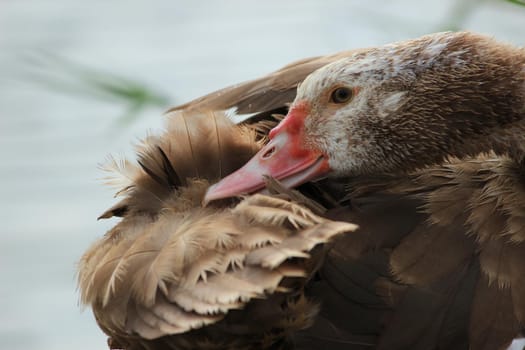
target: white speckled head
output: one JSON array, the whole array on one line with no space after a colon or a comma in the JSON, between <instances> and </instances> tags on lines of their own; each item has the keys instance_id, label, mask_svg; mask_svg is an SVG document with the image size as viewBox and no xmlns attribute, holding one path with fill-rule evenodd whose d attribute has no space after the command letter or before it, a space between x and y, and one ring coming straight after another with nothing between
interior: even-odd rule
<instances>
[{"instance_id":1,"label":"white speckled head","mask_svg":"<svg viewBox=\"0 0 525 350\"><path fill-rule=\"evenodd\" d=\"M442 157L441 153L433 158L424 153L431 147L438 148L441 152L448 148L458 153L459 149L454 148L451 141L471 131L473 117L466 115L491 114L490 105L475 103L485 91L476 89L497 80L502 84L506 82L486 70L486 58L481 54L490 49L493 42L488 38L467 33L438 33L417 39L365 50L321 68L307 77L299 87L294 103L305 102L309 105L310 114L304 121L304 146L319 150L328 157L331 169L337 175L395 170L404 167L415 167L417 162L410 157L419 157L422 163ZM344 103L333 102L333 93L341 87L353 92L352 98ZM446 128L449 122L465 128L465 130ZM456 117L467 118L465 124L454 122Z\"/></svg>"},{"instance_id":2,"label":"white speckled head","mask_svg":"<svg viewBox=\"0 0 525 350\"><path fill-rule=\"evenodd\" d=\"M357 53L352 56L333 63L322 68L313 73L299 86L296 101L308 101L311 109L311 117L305 120L306 144L313 144L324 151L328 156L331 168L337 173L348 173L355 170L359 172L365 171L369 166L367 158L376 143L375 136L367 131L365 124L373 120L389 120L408 100L409 83L415 76L412 71L406 68L405 62L394 58L388 54L395 47L384 47L370 50L365 53ZM348 87L353 93L353 97L348 103L338 104L330 100L334 90L341 87ZM405 84L394 84L398 80ZM402 75L402 79L394 79Z\"/></svg>"}]
</instances>

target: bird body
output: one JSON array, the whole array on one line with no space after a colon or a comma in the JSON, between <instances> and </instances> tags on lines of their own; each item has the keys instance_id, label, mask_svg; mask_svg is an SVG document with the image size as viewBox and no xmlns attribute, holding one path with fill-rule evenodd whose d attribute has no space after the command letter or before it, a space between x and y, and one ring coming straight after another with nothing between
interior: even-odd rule
<instances>
[{"instance_id":1,"label":"bird body","mask_svg":"<svg viewBox=\"0 0 525 350\"><path fill-rule=\"evenodd\" d=\"M241 349L248 348L291 349L503 349L523 330L525 323L525 68L525 51L473 33L439 33L408 41L300 61L266 77L219 91L171 110L166 134L146 140L139 150L139 166L124 165L123 200L101 216L123 216L123 220L85 254L80 263L79 283L83 302L92 306L100 326L112 339L113 348L140 349ZM237 127L227 121L224 110L250 116ZM257 194L232 200L228 197L254 192L268 186L269 196Z\"/></svg>"}]
</instances>

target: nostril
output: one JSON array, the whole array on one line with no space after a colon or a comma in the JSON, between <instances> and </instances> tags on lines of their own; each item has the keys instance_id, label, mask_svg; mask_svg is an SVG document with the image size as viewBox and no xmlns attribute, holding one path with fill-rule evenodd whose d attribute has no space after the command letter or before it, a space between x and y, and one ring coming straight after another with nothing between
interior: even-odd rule
<instances>
[{"instance_id":1,"label":"nostril","mask_svg":"<svg viewBox=\"0 0 525 350\"><path fill-rule=\"evenodd\" d=\"M264 153L261 158L263 159L267 159L271 157L275 152L276 148L277 147L273 146Z\"/></svg>"}]
</instances>

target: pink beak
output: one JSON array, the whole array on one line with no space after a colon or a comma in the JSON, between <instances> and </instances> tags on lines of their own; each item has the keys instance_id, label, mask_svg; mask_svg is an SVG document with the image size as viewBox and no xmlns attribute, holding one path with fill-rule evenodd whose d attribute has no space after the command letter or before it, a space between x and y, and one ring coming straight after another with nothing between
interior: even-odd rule
<instances>
[{"instance_id":1,"label":"pink beak","mask_svg":"<svg viewBox=\"0 0 525 350\"><path fill-rule=\"evenodd\" d=\"M253 158L241 168L223 179L209 188L204 199L205 204L214 200L255 192L265 187L264 175L270 176L280 180L286 187L293 187L311 180L318 179L330 171L327 158L317 150L304 147L303 138L304 121L309 111L308 106L304 101L296 104L290 110L286 118L269 133L270 141Z\"/></svg>"}]
</instances>

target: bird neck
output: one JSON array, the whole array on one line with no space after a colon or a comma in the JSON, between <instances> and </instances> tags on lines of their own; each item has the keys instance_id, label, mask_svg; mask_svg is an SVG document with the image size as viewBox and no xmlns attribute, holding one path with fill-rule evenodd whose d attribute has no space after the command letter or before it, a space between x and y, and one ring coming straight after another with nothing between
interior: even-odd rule
<instances>
[{"instance_id":1,"label":"bird neck","mask_svg":"<svg viewBox=\"0 0 525 350\"><path fill-rule=\"evenodd\" d=\"M429 137L438 150L444 154L457 157L474 156L480 153L492 151L499 155L507 155L520 160L525 156L525 51L506 46L496 47L484 50L480 49L468 65L457 68L457 72L440 69L418 80L414 88L416 97L412 102L409 114L423 116L424 120L423 124L435 138Z\"/></svg>"}]
</instances>

